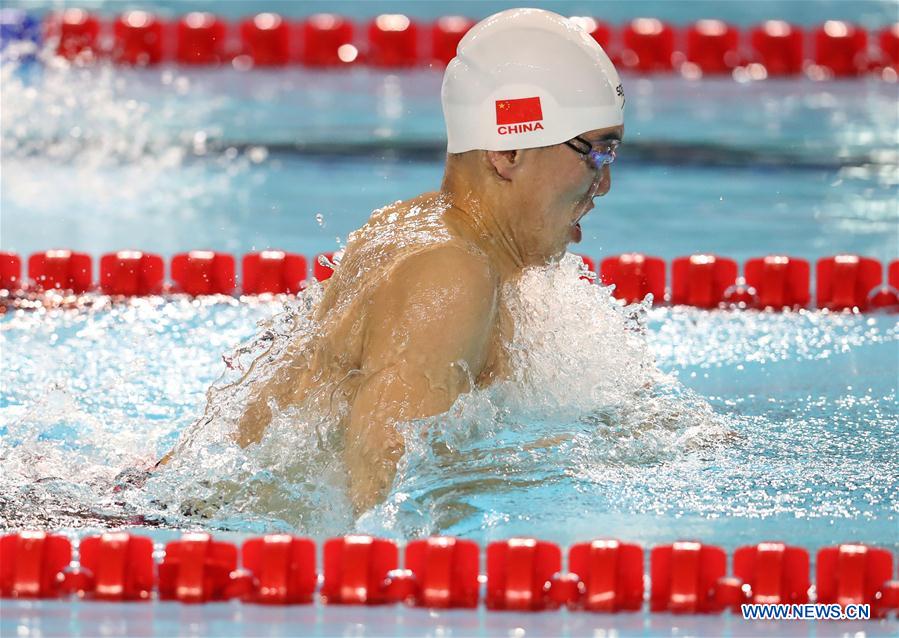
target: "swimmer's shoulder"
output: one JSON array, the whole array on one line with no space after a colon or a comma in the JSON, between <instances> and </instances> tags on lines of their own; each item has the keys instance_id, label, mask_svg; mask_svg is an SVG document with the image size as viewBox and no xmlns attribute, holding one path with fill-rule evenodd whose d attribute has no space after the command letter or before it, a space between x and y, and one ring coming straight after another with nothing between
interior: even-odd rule
<instances>
[{"instance_id":1,"label":"swimmer's shoulder","mask_svg":"<svg viewBox=\"0 0 899 638\"><path fill-rule=\"evenodd\" d=\"M388 286L406 296L433 290L476 305L484 303L492 305L499 290L499 277L486 255L475 247L460 239L453 238L448 240L422 247L402 257L395 266Z\"/></svg>"}]
</instances>

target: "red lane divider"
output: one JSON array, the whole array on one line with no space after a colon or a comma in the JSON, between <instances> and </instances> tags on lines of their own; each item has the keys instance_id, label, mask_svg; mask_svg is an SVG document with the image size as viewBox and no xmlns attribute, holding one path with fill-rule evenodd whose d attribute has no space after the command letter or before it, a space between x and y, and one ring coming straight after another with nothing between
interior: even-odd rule
<instances>
[{"instance_id":1,"label":"red lane divider","mask_svg":"<svg viewBox=\"0 0 899 638\"><path fill-rule=\"evenodd\" d=\"M640 546L612 540L598 540L572 546L569 551L569 571L578 575L583 589L580 601L583 608L592 611L614 612L619 611L636 611L642 607L644 594L643 573L643 551Z\"/></svg>"},{"instance_id":2,"label":"red lane divider","mask_svg":"<svg viewBox=\"0 0 899 638\"><path fill-rule=\"evenodd\" d=\"M21 259L17 254L5 252L0 252L0 289L11 290L15 290L21 288L22 276L22 264Z\"/></svg>"},{"instance_id":3,"label":"red lane divider","mask_svg":"<svg viewBox=\"0 0 899 638\"><path fill-rule=\"evenodd\" d=\"M779 255L751 258L744 263L744 277L738 277L738 264L728 257L700 254L673 259L670 294L666 294L666 263L660 258L633 252L604 258L599 265L598 279L605 285L614 285L613 296L627 303L639 302L651 293L654 305L670 304L709 308L800 309L810 307L810 263L802 258ZM108 295L142 296L170 293L233 295L236 285L235 258L228 254L201 249L172 256L170 284L166 282L162 257L137 251L120 251L101 256L99 290ZM815 307L837 311L899 310L899 259L888 263L885 285L882 264L876 259L854 255L838 255L817 260ZM50 250L28 257L28 282L22 281L21 258L13 253L0 253L0 288L10 293L57 289L81 294L93 289L91 256L67 250ZM268 250L242 256L242 294L297 294L311 281L306 257L277 250ZM323 253L312 258L311 277L320 282L333 276L336 253ZM595 262L589 256L579 255L588 269L595 272Z\"/></svg>"},{"instance_id":4,"label":"red lane divider","mask_svg":"<svg viewBox=\"0 0 899 638\"><path fill-rule=\"evenodd\" d=\"M7 598L53 598L63 593L58 576L70 563L72 554L70 541L65 537L37 531L0 536L0 596Z\"/></svg>"},{"instance_id":5,"label":"red lane divider","mask_svg":"<svg viewBox=\"0 0 899 638\"><path fill-rule=\"evenodd\" d=\"M880 51L883 56L883 62L895 70L899 71L899 22L880 30L879 38Z\"/></svg>"},{"instance_id":6,"label":"red lane divider","mask_svg":"<svg viewBox=\"0 0 899 638\"><path fill-rule=\"evenodd\" d=\"M295 604L310 603L317 583L315 545L313 540L282 534L247 540L242 547L242 563L252 576L252 588L243 598L247 601L264 604Z\"/></svg>"},{"instance_id":7,"label":"red lane divider","mask_svg":"<svg viewBox=\"0 0 899 638\"><path fill-rule=\"evenodd\" d=\"M806 260L785 256L767 256L748 260L744 266L745 283L755 290L754 306L758 308L766 308L779 309L787 307L804 308L810 303L810 265Z\"/></svg>"},{"instance_id":8,"label":"red lane divider","mask_svg":"<svg viewBox=\"0 0 899 638\"><path fill-rule=\"evenodd\" d=\"M236 284L235 271L235 260L232 255L210 251L193 251L186 253L181 253L174 256L171 262L171 277L174 284L173 291L196 295L220 294L229 295L233 293Z\"/></svg>"},{"instance_id":9,"label":"red lane divider","mask_svg":"<svg viewBox=\"0 0 899 638\"><path fill-rule=\"evenodd\" d=\"M603 284L608 285L614 284L616 287L613 293L615 297L629 303L642 301L649 293L653 294L653 303L657 305L663 303L665 298L665 289L666 267L664 262L661 258L648 256L636 253L630 253L607 258L601 262L599 275Z\"/></svg>"},{"instance_id":10,"label":"red lane divider","mask_svg":"<svg viewBox=\"0 0 899 638\"><path fill-rule=\"evenodd\" d=\"M805 37L803 30L799 27L780 20L769 20L753 28L750 33L750 45L752 53L752 62L763 65L768 76L782 76L797 75L803 70L804 54L804 48L803 44Z\"/></svg>"},{"instance_id":11,"label":"red lane divider","mask_svg":"<svg viewBox=\"0 0 899 638\"><path fill-rule=\"evenodd\" d=\"M400 14L383 14L371 21L368 27L369 48L367 61L374 66L393 68L413 66L419 62L418 41L418 25L407 16Z\"/></svg>"},{"instance_id":12,"label":"red lane divider","mask_svg":"<svg viewBox=\"0 0 899 638\"><path fill-rule=\"evenodd\" d=\"M841 310L857 307L862 311L868 308L868 293L882 283L882 268L878 260L852 255L838 255L833 257L822 258L817 262L816 273L817 288L816 293L816 302L818 307L834 310Z\"/></svg>"},{"instance_id":13,"label":"red lane divider","mask_svg":"<svg viewBox=\"0 0 899 638\"><path fill-rule=\"evenodd\" d=\"M288 24L280 15L272 13L261 13L240 23L240 32L244 55L248 56L255 66L284 66L290 62L290 29Z\"/></svg>"},{"instance_id":14,"label":"red lane divider","mask_svg":"<svg viewBox=\"0 0 899 638\"><path fill-rule=\"evenodd\" d=\"M722 74L729 73L742 63L739 47L740 35L737 28L720 20L700 20L687 29L686 40L686 53L687 61L696 65L703 74Z\"/></svg>"},{"instance_id":15,"label":"red lane divider","mask_svg":"<svg viewBox=\"0 0 899 638\"><path fill-rule=\"evenodd\" d=\"M321 593L326 602L334 604L356 604L375 605L389 602L386 593L388 573L398 568L398 548L392 541L365 536L347 536L326 541L324 547L324 580Z\"/></svg>"},{"instance_id":16,"label":"red lane divider","mask_svg":"<svg viewBox=\"0 0 899 638\"><path fill-rule=\"evenodd\" d=\"M836 77L846 77L859 75L866 70L869 62L866 57L867 41L867 32L853 24L847 22L830 20L826 22L814 31L814 59L815 63L826 69Z\"/></svg>"},{"instance_id":17,"label":"red lane divider","mask_svg":"<svg viewBox=\"0 0 899 638\"><path fill-rule=\"evenodd\" d=\"M523 611L535 611L547 608L548 604L547 595L551 578L561 570L561 550L555 544L530 538L516 538L489 544L487 550L487 582L486 605L488 609Z\"/></svg>"},{"instance_id":18,"label":"red lane divider","mask_svg":"<svg viewBox=\"0 0 899 638\"><path fill-rule=\"evenodd\" d=\"M243 274L242 289L245 294L279 293L290 293L295 294L304 288L307 277L307 263L305 257L280 251L273 251L269 250L258 253L251 253L243 256L242 269Z\"/></svg>"},{"instance_id":19,"label":"red lane divider","mask_svg":"<svg viewBox=\"0 0 899 638\"><path fill-rule=\"evenodd\" d=\"M89 600L136 601L152 599L154 588L160 599L193 603L238 599L248 602L276 605L311 604L318 580L315 543L311 539L278 534L244 540L240 552L234 543L216 541L207 533L185 533L180 540L168 543L161 563L155 563L153 540L117 531L80 540L78 563L72 563L72 542L66 537L35 530L0 536L0 598L54 598L72 593ZM526 537L489 543L487 550L485 603L488 609L533 611L564 606L598 612L638 611L644 607L643 549L638 545L606 539L571 545L568 554L568 572L561 571L562 550L555 544ZM319 593L323 603L365 605L401 602L426 608L475 608L479 604L480 548L475 542L444 536L408 542L405 549L405 569L398 569L399 548L393 541L355 535L329 539L324 544L324 579ZM810 600L809 554L805 549L771 541L734 550L732 576L726 576L727 555L721 547L682 541L651 549L649 607L652 612L713 613L729 610L738 614L741 603L804 604ZM817 604L870 604L874 618L899 609L899 580L893 579L893 556L889 550L855 543L819 549L816 567Z\"/></svg>"},{"instance_id":20,"label":"red lane divider","mask_svg":"<svg viewBox=\"0 0 899 638\"><path fill-rule=\"evenodd\" d=\"M406 568L413 579L413 589L404 597L396 600L410 599L415 606L433 608L477 608L479 595L479 572L480 550L476 542L448 537L433 537L410 542L406 547L404 560Z\"/></svg>"},{"instance_id":21,"label":"red lane divider","mask_svg":"<svg viewBox=\"0 0 899 638\"><path fill-rule=\"evenodd\" d=\"M233 24L209 13L192 12L169 24L145 11L127 11L109 23L79 8L48 14L45 20L46 36L58 39L55 52L62 57L83 62L108 56L121 64L146 65L168 60L187 65L214 65L231 62L243 68L287 65L295 60L312 67L335 67L364 61L381 68L402 68L432 64L439 69L454 57L458 42L476 21L466 17L446 16L428 24L402 14L380 14L360 28L345 17L332 14L317 14L295 22L274 13L261 13ZM572 20L600 43L623 69L643 73L679 71L690 77L730 73L748 62L764 67L764 74L751 77L798 75L806 70L813 78L853 77L869 71L899 70L899 23L887 25L870 34L876 50L868 50L869 33L855 23L827 20L807 33L798 27L775 19L743 30L717 19L704 19L679 27L654 18L638 18L616 28L589 16L572 16ZM299 47L299 55L292 54L292 47Z\"/></svg>"},{"instance_id":22,"label":"red lane divider","mask_svg":"<svg viewBox=\"0 0 899 638\"><path fill-rule=\"evenodd\" d=\"M100 31L100 21L83 9L71 8L63 11L49 14L45 22L45 37L58 39L56 50L56 55L70 60L91 58L96 55L98 48L97 44Z\"/></svg>"},{"instance_id":23,"label":"red lane divider","mask_svg":"<svg viewBox=\"0 0 899 638\"><path fill-rule=\"evenodd\" d=\"M672 26L654 18L639 18L631 21L622 29L622 48L620 54L620 62L623 69L640 73L667 72L674 68L675 38L675 32Z\"/></svg>"},{"instance_id":24,"label":"red lane divider","mask_svg":"<svg viewBox=\"0 0 899 638\"><path fill-rule=\"evenodd\" d=\"M149 600L156 584L156 568L153 558L153 543L151 539L118 532L83 538L79 545L79 558L80 568L66 573L64 579L64 587L70 592L98 600L117 601Z\"/></svg>"},{"instance_id":25,"label":"red lane divider","mask_svg":"<svg viewBox=\"0 0 899 638\"><path fill-rule=\"evenodd\" d=\"M724 257L703 254L677 258L672 261L672 277L671 302L676 305L687 305L703 308L714 308L725 301L725 292L736 284L738 268L734 260Z\"/></svg>"},{"instance_id":26,"label":"red lane divider","mask_svg":"<svg viewBox=\"0 0 899 638\"><path fill-rule=\"evenodd\" d=\"M159 597L164 600L177 600L187 603L195 603L225 600L233 596L229 589L234 581L231 574L237 569L238 555L237 547L230 543L213 541L210 535L203 533L187 533L178 541L167 543L164 561L159 566Z\"/></svg>"},{"instance_id":27,"label":"red lane divider","mask_svg":"<svg viewBox=\"0 0 899 638\"><path fill-rule=\"evenodd\" d=\"M148 12L135 10L124 13L114 22L114 31L113 60L121 64L140 66L154 65L160 63L163 58L163 24L156 16Z\"/></svg>"},{"instance_id":28,"label":"red lane divider","mask_svg":"<svg viewBox=\"0 0 899 638\"><path fill-rule=\"evenodd\" d=\"M760 543L759 545L739 548L733 554L733 573L748 589L742 602L785 604L803 604L808 602L809 578L809 554L804 548L788 546L782 543Z\"/></svg>"},{"instance_id":29,"label":"red lane divider","mask_svg":"<svg viewBox=\"0 0 899 638\"><path fill-rule=\"evenodd\" d=\"M710 613L721 610L721 604L716 594L718 581L725 577L727 556L723 549L695 542L677 542L671 545L652 548L650 557L651 565L651 580L650 607L651 611L682 613Z\"/></svg>"},{"instance_id":30,"label":"red lane divider","mask_svg":"<svg viewBox=\"0 0 899 638\"><path fill-rule=\"evenodd\" d=\"M191 12L182 17L177 24L177 45L175 58L179 63L189 65L206 65L219 64L225 60L224 42L226 26L224 22L212 14L203 12Z\"/></svg>"},{"instance_id":31,"label":"red lane divider","mask_svg":"<svg viewBox=\"0 0 899 638\"><path fill-rule=\"evenodd\" d=\"M891 599L897 586L895 581L890 582L893 575L893 556L888 550L869 547L858 544L846 544L836 547L823 548L817 553L816 570L817 596L818 602L826 604L834 603L844 606L851 604L870 604L872 608L872 616L881 615L890 609L896 609L895 599ZM884 591L889 593L884 601Z\"/></svg>"},{"instance_id":32,"label":"red lane divider","mask_svg":"<svg viewBox=\"0 0 899 638\"><path fill-rule=\"evenodd\" d=\"M317 14L308 18L303 24L303 46L301 59L304 64L314 67L331 67L355 63L358 58L358 49L354 44L355 27L348 19L332 14Z\"/></svg>"},{"instance_id":33,"label":"red lane divider","mask_svg":"<svg viewBox=\"0 0 899 638\"><path fill-rule=\"evenodd\" d=\"M88 254L66 250L49 250L44 252L31 255L28 260L28 274L31 281L40 289L53 289L70 290L79 294L88 291L92 286L92 259Z\"/></svg>"},{"instance_id":34,"label":"red lane divider","mask_svg":"<svg viewBox=\"0 0 899 638\"><path fill-rule=\"evenodd\" d=\"M102 293L110 295L141 296L153 295L162 293L164 275L164 263L162 258L158 255L144 253L140 251L128 250L102 255L100 262L100 286Z\"/></svg>"}]
</instances>

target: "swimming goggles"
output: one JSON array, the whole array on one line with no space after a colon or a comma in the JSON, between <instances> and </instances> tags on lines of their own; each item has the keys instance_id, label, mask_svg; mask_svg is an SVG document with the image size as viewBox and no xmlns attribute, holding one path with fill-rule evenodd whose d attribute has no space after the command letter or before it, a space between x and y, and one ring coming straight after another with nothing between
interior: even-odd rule
<instances>
[{"instance_id":1,"label":"swimming goggles","mask_svg":"<svg viewBox=\"0 0 899 638\"><path fill-rule=\"evenodd\" d=\"M587 140L579 136L565 142L565 144L581 155L598 171L604 166L612 164L616 158L619 140L609 140L601 142L595 147Z\"/></svg>"}]
</instances>

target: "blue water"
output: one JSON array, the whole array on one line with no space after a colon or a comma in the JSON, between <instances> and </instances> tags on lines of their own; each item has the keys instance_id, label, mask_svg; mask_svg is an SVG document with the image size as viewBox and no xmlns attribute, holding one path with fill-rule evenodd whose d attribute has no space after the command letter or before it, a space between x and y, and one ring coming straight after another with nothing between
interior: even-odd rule
<instances>
[{"instance_id":1,"label":"blue water","mask_svg":"<svg viewBox=\"0 0 899 638\"><path fill-rule=\"evenodd\" d=\"M439 101L440 74L432 71L391 74L360 69L349 73L196 71L167 70L33 71L20 75L23 85L40 87L41 91L9 90L3 99L5 128L4 151L15 158L3 170L4 249L24 253L60 246L97 253L130 247L167 254L200 246L239 253L269 247L308 253L333 248L375 208L439 186L445 140ZM613 190L584 221L584 241L576 250L595 257L633 250L669 257L710 250L740 259L778 251L812 259L838 251L855 252L888 261L897 255L897 152L899 116L894 108L898 85L875 80L825 83L806 81L740 83L729 80L624 79L629 96L625 142L613 172ZM64 110L54 107L62 99L72 104Z\"/></svg>"},{"instance_id":2,"label":"blue water","mask_svg":"<svg viewBox=\"0 0 899 638\"><path fill-rule=\"evenodd\" d=\"M182 511L181 501L210 496L200 483L170 474L121 496L110 491L120 470L154 461L202 413L206 390L224 370L222 355L258 332L257 322L281 311L281 303L196 302L152 300L90 310L10 313L0 318L0 529L39 526L84 532L123 524L164 541L186 526L241 536L269 530L291 530L318 538L355 530L407 538L438 531L486 542L519 533L567 543L599 536L614 536L649 544L694 537L729 548L771 538L815 548L853 539L899 550L899 331L895 315L764 314L658 308L646 317L646 348L670 383L657 402L633 406L639 417L626 419L627 405L547 410L545 404L572 387L605 387L620 355L603 343L602 323L558 329L572 340L559 363L556 386L547 382L545 402L492 413L490 400L480 397L443 437L416 449L385 507L356 521L346 515L337 480L301 481L255 474L247 484L271 491L264 507L246 492L200 517ZM0 194L0 248L24 254L57 246L100 253L133 247L169 255L196 247L241 252L273 246L310 255L338 247L374 208L439 186L443 135L438 96L439 73L424 71L394 74L361 69L337 75L302 71L52 69L33 67L3 74ZM625 77L628 105L625 145L613 171L613 190L585 220L580 252L597 258L632 249L669 258L701 250L739 258L779 252L809 258L851 251L887 261L899 256L897 85L875 80L818 83L802 80L756 83ZM685 20L714 14L745 24L777 15L809 25L825 17L854 19L873 26L894 19L894 3L663 3L559 5L572 13L605 11L612 22L641 13ZM252 612L226 607L183 620L201 632L253 631ZM92 607L76 605L57 612L86 635L114 621L91 622ZM396 3L395 8L428 18L445 10L438 3ZM367 615L368 635L397 633L394 620ZM573 315L601 304L582 291L566 300ZM318 633L347 631L356 621L319 617ZM651 635L662 628L643 618L633 627L615 625L620 634ZM570 615L561 633L580 634L598 628ZM371 2L336 7L358 17L382 11ZM222 3L215 10L236 16L253 10L248 3ZM483 615L472 632L509 631ZM729 626L684 625L696 633L739 632ZM317 3L277 7L286 13L306 13ZM482 16L499 3L483 3L469 13ZM553 627L527 625L530 633L552 633ZM250 456L251 465L265 460L270 450Z\"/></svg>"}]
</instances>

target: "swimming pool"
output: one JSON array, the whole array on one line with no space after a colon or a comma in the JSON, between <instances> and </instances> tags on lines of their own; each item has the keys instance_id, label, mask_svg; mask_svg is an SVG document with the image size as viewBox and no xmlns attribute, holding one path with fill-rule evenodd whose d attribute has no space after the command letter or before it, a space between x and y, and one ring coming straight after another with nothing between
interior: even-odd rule
<instances>
[{"instance_id":1,"label":"swimming pool","mask_svg":"<svg viewBox=\"0 0 899 638\"><path fill-rule=\"evenodd\" d=\"M221 356L258 334L257 322L281 313L284 301L150 299L80 311L9 313L2 318L3 369L0 522L3 529L38 527L84 532L141 522L140 531L162 541L195 527L242 536L270 531L292 531L318 539L355 531L400 539L447 533L484 543L521 534L567 544L601 535L652 545L693 537L728 549L772 538L811 549L854 540L899 551L898 329L894 315L728 312L664 307L624 314L599 287L578 280L573 259L560 270L536 273L512 297L532 320L518 336L524 374L515 384L465 397L449 415L410 432L407 456L386 504L354 521L343 493L341 473L324 429L290 427L289 417L274 435L246 454L212 436L187 460L150 479L145 489L112 490L121 471L153 462L202 414L206 389L226 371ZM439 72L352 70L347 73L160 69L31 69L3 76L2 249L24 254L59 246L98 254L127 247L168 254L198 247L237 253L273 247L309 255L334 249L378 206L437 187L442 171ZM596 257L634 250L667 258L707 251L739 259L780 252L809 259L844 252L895 260L899 238L896 85L869 79L820 83L799 79L765 83L629 77L626 145L613 173L613 190L586 219L580 253ZM378 630L378 612L360 611L372 634L397 632L393 616ZM233 614L254 614L228 607L221 633L242 632ZM61 611L69 619L94 612L78 603ZM317 631L328 636L330 611L318 611ZM641 620L632 632L652 634L650 620ZM570 634L587 628L566 615ZM476 632L498 623L481 615ZM697 623L696 632L723 630ZM355 623L340 616L341 632ZM636 392L649 379L652 392Z\"/></svg>"}]
</instances>

